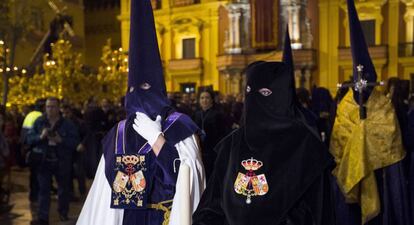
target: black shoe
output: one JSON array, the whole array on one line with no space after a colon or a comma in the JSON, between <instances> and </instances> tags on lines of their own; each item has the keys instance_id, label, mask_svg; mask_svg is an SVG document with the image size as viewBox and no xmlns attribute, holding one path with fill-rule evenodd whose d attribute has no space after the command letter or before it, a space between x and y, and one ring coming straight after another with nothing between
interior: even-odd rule
<instances>
[{"instance_id":1,"label":"black shoe","mask_svg":"<svg viewBox=\"0 0 414 225\"><path fill-rule=\"evenodd\" d=\"M34 225L49 225L49 222L48 221L39 219L40 220L35 220L31 221L31 223L29 224Z\"/></svg>"},{"instance_id":2,"label":"black shoe","mask_svg":"<svg viewBox=\"0 0 414 225\"><path fill-rule=\"evenodd\" d=\"M59 215L60 221L65 222L63 221L68 221L69 219L67 215L61 214Z\"/></svg>"}]
</instances>

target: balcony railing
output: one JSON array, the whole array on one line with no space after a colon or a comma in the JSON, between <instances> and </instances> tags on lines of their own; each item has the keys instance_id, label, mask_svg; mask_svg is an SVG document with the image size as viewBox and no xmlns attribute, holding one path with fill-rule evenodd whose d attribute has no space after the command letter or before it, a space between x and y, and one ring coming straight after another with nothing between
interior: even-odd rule
<instances>
[{"instance_id":1,"label":"balcony railing","mask_svg":"<svg viewBox=\"0 0 414 225\"><path fill-rule=\"evenodd\" d=\"M200 2L200 0L174 0L174 6L177 7L186 6L196 4Z\"/></svg>"},{"instance_id":2,"label":"balcony railing","mask_svg":"<svg viewBox=\"0 0 414 225\"><path fill-rule=\"evenodd\" d=\"M398 53L399 57L413 57L414 55L414 43L412 42L408 42L410 43L401 43L399 44Z\"/></svg>"},{"instance_id":3,"label":"balcony railing","mask_svg":"<svg viewBox=\"0 0 414 225\"><path fill-rule=\"evenodd\" d=\"M244 69L247 64L247 58L245 55L228 54L224 55L218 56L217 61L217 67L219 70L223 70L231 68L237 68Z\"/></svg>"},{"instance_id":4,"label":"balcony railing","mask_svg":"<svg viewBox=\"0 0 414 225\"><path fill-rule=\"evenodd\" d=\"M297 66L302 67L313 68L316 64L316 57L317 53L315 49L299 49L297 50L293 50L293 52L292 52L294 57L296 68Z\"/></svg>"},{"instance_id":5,"label":"balcony railing","mask_svg":"<svg viewBox=\"0 0 414 225\"><path fill-rule=\"evenodd\" d=\"M219 55L217 58L217 67L220 71L225 70L233 69L238 70L243 69L250 63L261 60L270 61L274 60L275 61L280 61L282 57L283 51L281 50L277 50L275 51L269 51L265 53L245 54L229 54ZM295 68L311 68L315 67L316 63L316 59L317 53L315 49L300 49L292 51L295 59Z\"/></svg>"},{"instance_id":6,"label":"balcony railing","mask_svg":"<svg viewBox=\"0 0 414 225\"><path fill-rule=\"evenodd\" d=\"M202 58L195 58L193 59L173 59L169 61L168 65L168 69L171 70L197 70L202 69Z\"/></svg>"},{"instance_id":7,"label":"balcony railing","mask_svg":"<svg viewBox=\"0 0 414 225\"><path fill-rule=\"evenodd\" d=\"M369 46L369 48L368 50L371 57L371 58L376 59L386 59L388 56L388 49L387 45L376 45L374 46ZM350 47L339 47L338 50L339 50L338 55L339 60L352 60L352 56L351 49Z\"/></svg>"}]
</instances>

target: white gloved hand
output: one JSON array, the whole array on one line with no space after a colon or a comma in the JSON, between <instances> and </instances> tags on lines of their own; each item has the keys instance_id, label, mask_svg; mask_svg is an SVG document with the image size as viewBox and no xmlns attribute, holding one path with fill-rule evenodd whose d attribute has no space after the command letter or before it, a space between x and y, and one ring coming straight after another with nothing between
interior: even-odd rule
<instances>
[{"instance_id":1,"label":"white gloved hand","mask_svg":"<svg viewBox=\"0 0 414 225\"><path fill-rule=\"evenodd\" d=\"M161 121L161 116L159 115L157 116L155 121L151 120L146 114L139 112L136 113L136 117L134 120L133 129L141 136L148 141L148 142L152 147L157 140L160 134L162 134Z\"/></svg>"}]
</instances>

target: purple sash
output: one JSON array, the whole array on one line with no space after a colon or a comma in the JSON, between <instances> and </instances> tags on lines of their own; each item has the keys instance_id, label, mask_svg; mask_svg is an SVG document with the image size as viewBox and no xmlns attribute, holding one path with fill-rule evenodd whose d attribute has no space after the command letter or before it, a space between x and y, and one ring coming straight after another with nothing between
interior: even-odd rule
<instances>
[{"instance_id":1,"label":"purple sash","mask_svg":"<svg viewBox=\"0 0 414 225\"><path fill-rule=\"evenodd\" d=\"M115 151L116 155L125 154L125 126L126 120L123 120L118 123L116 138L116 147ZM164 134L177 120L181 115L180 113L175 112L170 115L169 115L165 121L164 125L165 129L163 131ZM152 149L150 145L146 142L138 151L138 155L142 155L146 154ZM123 138L118 138L121 137Z\"/></svg>"},{"instance_id":2,"label":"purple sash","mask_svg":"<svg viewBox=\"0 0 414 225\"><path fill-rule=\"evenodd\" d=\"M116 142L115 153L119 155L120 154L125 154L125 126L126 120L123 120L118 123L118 124L116 136ZM123 138L118 138L121 137Z\"/></svg>"}]
</instances>

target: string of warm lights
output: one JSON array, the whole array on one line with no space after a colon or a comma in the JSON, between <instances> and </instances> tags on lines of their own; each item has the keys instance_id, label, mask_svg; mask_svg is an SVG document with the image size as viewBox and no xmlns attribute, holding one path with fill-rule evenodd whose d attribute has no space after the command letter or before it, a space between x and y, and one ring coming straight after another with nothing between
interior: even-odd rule
<instances>
[{"instance_id":1,"label":"string of warm lights","mask_svg":"<svg viewBox=\"0 0 414 225\"><path fill-rule=\"evenodd\" d=\"M43 58L43 73L37 73L28 77L26 69L15 67L11 68L7 67L4 70L14 72L9 81L10 87L8 105L13 104L20 106L32 104L39 98L45 98L49 96L54 96L63 99L72 103L82 103L91 97L94 97L99 99L106 98L113 101L119 101L120 97L124 95L127 86L128 58L127 54L122 48L116 49L112 49L110 39L102 49L102 64L98 70L98 74L84 74L82 71L81 54L75 53L70 42L66 40L60 40L52 45L52 55L45 54ZM4 69L0 69L1 73Z\"/></svg>"},{"instance_id":2,"label":"string of warm lights","mask_svg":"<svg viewBox=\"0 0 414 225\"><path fill-rule=\"evenodd\" d=\"M97 80L100 85L101 89L98 96L100 98L105 98L115 102L120 100L118 99L124 95L127 87L128 60L128 56L123 50L122 48L116 49L111 48L111 40L107 40L106 45L102 49L102 55L101 60L103 65L99 67L98 73Z\"/></svg>"}]
</instances>

